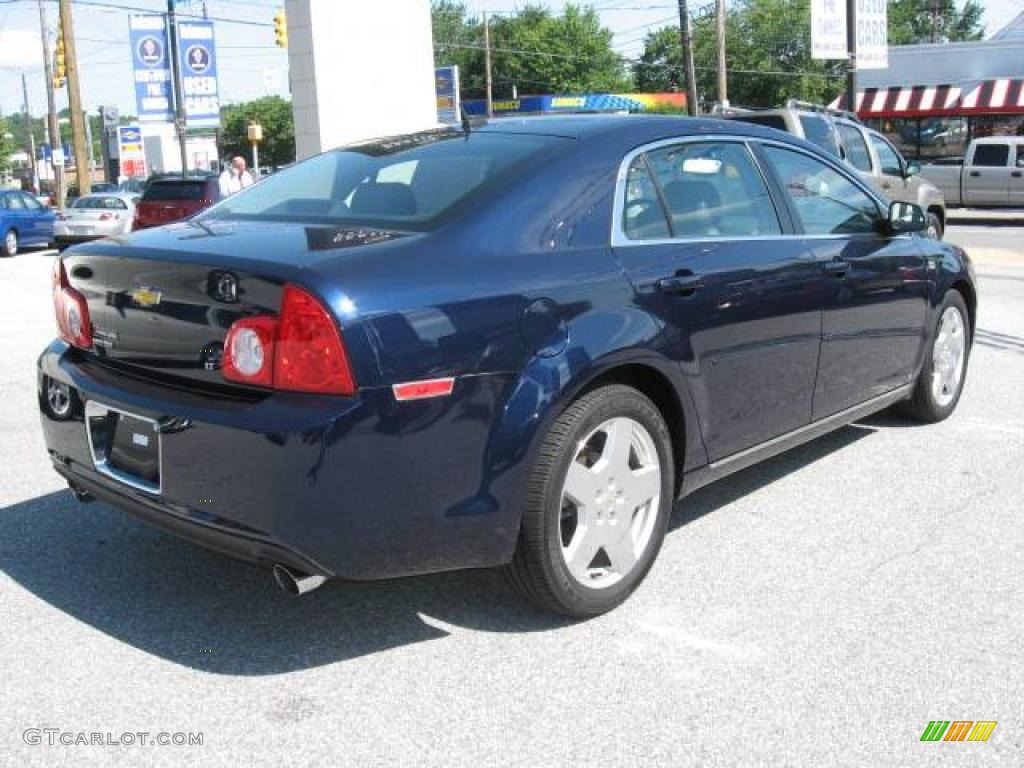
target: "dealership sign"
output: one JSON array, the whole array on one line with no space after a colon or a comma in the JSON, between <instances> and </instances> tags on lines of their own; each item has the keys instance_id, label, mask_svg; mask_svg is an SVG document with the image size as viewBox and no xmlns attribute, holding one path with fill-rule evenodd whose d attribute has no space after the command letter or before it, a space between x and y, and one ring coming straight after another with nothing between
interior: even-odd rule
<instances>
[{"instance_id":1,"label":"dealership sign","mask_svg":"<svg viewBox=\"0 0 1024 768\"><path fill-rule=\"evenodd\" d=\"M213 22L206 21L190 21L178 24L178 59L181 75L182 95L187 127L220 127L220 112Z\"/></svg>"},{"instance_id":2,"label":"dealership sign","mask_svg":"<svg viewBox=\"0 0 1024 768\"><path fill-rule=\"evenodd\" d=\"M169 122L172 118L172 86L165 20L162 15L131 15L130 20L130 38L136 99L136 109L140 122Z\"/></svg>"},{"instance_id":3,"label":"dealership sign","mask_svg":"<svg viewBox=\"0 0 1024 768\"><path fill-rule=\"evenodd\" d=\"M857 69L884 69L888 67L887 16L887 0L856 0L857 50ZM846 5L845 0L811 0L811 22L812 58L817 59L848 59L846 36L847 32Z\"/></svg>"}]
</instances>

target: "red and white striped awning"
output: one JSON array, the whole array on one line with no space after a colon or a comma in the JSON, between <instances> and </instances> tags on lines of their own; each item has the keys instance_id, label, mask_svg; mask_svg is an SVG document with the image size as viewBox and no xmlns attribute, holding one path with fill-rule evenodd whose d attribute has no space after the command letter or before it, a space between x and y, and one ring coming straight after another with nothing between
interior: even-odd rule
<instances>
[{"instance_id":1,"label":"red and white striped awning","mask_svg":"<svg viewBox=\"0 0 1024 768\"><path fill-rule=\"evenodd\" d=\"M1013 113L1024 113L1024 79L1003 78L987 80L963 87L956 85L916 86L865 89L857 94L857 113L861 118L884 117L915 117L984 114ZM829 105L837 109L847 109L846 98L843 94Z\"/></svg>"}]
</instances>

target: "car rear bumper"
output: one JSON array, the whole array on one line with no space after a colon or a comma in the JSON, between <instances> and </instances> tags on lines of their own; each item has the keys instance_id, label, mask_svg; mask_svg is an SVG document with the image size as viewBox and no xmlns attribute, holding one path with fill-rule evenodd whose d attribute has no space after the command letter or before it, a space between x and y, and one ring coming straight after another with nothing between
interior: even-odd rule
<instances>
[{"instance_id":1,"label":"car rear bumper","mask_svg":"<svg viewBox=\"0 0 1024 768\"><path fill-rule=\"evenodd\" d=\"M373 579L461 568L493 566L509 560L519 528L509 504L500 504L488 487L492 474L484 466L490 423L505 386L501 377L476 376L447 400L396 403L389 389L363 391L354 398L332 398L280 393L252 398L226 397L137 378L87 359L56 340L38 358L38 392L45 443L55 470L75 487L177 535L241 559L267 564L281 563L301 572L354 579ZM161 422L159 494L131 486L98 471L86 434L85 405L90 401ZM45 400L47 379L65 383L72 392L72 411L59 418Z\"/></svg>"}]
</instances>

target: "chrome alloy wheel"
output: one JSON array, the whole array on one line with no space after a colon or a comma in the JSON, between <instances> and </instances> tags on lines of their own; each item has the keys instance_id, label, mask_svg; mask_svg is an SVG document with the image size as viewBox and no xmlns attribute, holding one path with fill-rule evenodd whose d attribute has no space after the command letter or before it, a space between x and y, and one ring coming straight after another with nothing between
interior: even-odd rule
<instances>
[{"instance_id":1,"label":"chrome alloy wheel","mask_svg":"<svg viewBox=\"0 0 1024 768\"><path fill-rule=\"evenodd\" d=\"M662 472L655 442L645 427L631 418L617 417L604 422L577 444L575 454L567 472L561 495L560 531L562 555L570 573L581 586L598 589L610 586L628 575L636 565L650 544L658 515L662 483Z\"/></svg>"},{"instance_id":2,"label":"chrome alloy wheel","mask_svg":"<svg viewBox=\"0 0 1024 768\"><path fill-rule=\"evenodd\" d=\"M964 370L966 354L966 336L963 316L956 306L948 306L942 314L932 352L932 377L931 386L932 396L936 404L943 408L949 405L955 398L959 389Z\"/></svg>"}]
</instances>

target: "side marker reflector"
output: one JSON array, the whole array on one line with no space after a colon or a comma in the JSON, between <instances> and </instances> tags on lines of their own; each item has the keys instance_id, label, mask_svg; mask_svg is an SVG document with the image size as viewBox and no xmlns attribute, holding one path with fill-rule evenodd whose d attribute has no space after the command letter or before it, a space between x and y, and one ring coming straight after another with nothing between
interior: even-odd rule
<instances>
[{"instance_id":1,"label":"side marker reflector","mask_svg":"<svg viewBox=\"0 0 1024 768\"><path fill-rule=\"evenodd\" d=\"M451 395L454 385L454 377L441 378L396 384L392 387L396 401L406 401Z\"/></svg>"}]
</instances>

